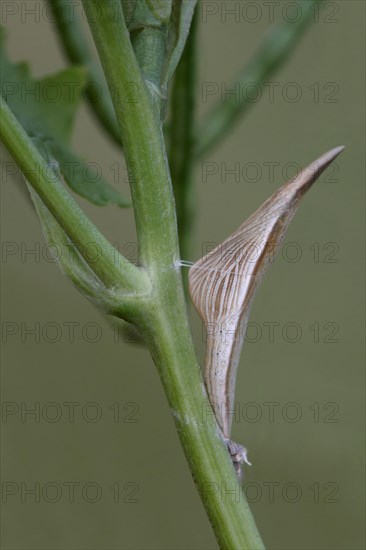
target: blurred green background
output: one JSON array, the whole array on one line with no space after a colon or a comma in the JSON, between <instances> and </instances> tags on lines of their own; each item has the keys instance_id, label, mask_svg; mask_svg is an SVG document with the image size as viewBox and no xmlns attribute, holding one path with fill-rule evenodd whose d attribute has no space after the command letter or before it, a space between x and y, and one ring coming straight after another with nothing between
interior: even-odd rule
<instances>
[{"instance_id":1,"label":"blurred green background","mask_svg":"<svg viewBox=\"0 0 366 550\"><path fill-rule=\"evenodd\" d=\"M284 247L265 279L253 307L248 341L243 350L237 385L237 412L233 425L234 438L247 446L253 466L245 471L244 487L267 548L275 550L363 549L364 491L364 378L363 355L364 317L363 270L365 121L364 117L365 53L365 4L357 0L329 2L318 23L312 24L286 66L276 75L273 100L265 89L262 98L222 144L206 159L195 167L198 215L191 260L197 259L207 244L223 240L287 178L295 173L294 163L303 167L330 148L344 143L348 149L336 160L336 170L326 172L305 199L289 231ZM2 462L2 548L9 550L215 549L216 543L188 470L156 370L146 350L116 340L115 333L102 316L71 286L47 256L39 224L22 189L21 177L7 177L3 168L11 159L3 151L2 190L2 359L3 439ZM237 20L224 11L247 2L219 2L216 14L204 17L205 4L200 5L198 111L200 117L221 94L205 99L202 92L208 82L228 87L269 28L268 3L259 1L258 22L254 11L242 11ZM55 33L39 2L16 2L19 13L6 17L9 53L14 61L29 60L37 77L65 67ZM89 160L99 163L111 182L118 162L120 184L128 194L125 172L117 149L102 133L84 104L79 113L74 139L75 149ZM99 227L133 260L137 257L132 211L98 208L79 200ZM195 312L191 311L192 325L200 359L204 358L203 330ZM40 15L22 17L23 6L39 5ZM273 12L279 21L288 2L280 1ZM224 171L239 165L239 181ZM286 99L286 92L300 94L295 102ZM26 490L39 488L39 502ZM25 412L39 406L39 417ZM204 177L212 166L216 174ZM26 331L34 328L39 338Z\"/></svg>"}]
</instances>

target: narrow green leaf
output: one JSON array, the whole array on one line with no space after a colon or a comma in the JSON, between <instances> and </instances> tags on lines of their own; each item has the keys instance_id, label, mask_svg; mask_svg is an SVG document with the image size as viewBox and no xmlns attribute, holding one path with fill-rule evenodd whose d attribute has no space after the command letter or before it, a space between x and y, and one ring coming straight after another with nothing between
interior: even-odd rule
<instances>
[{"instance_id":1,"label":"narrow green leaf","mask_svg":"<svg viewBox=\"0 0 366 550\"><path fill-rule=\"evenodd\" d=\"M101 175L99 166L95 163L91 163L85 162L71 152L68 148L56 143L51 143L50 148L59 163L60 170L66 182L72 190L81 196L87 199L94 204L100 206L104 206L110 204L116 204L121 207L126 207L131 205L130 200L126 198L107 182Z\"/></svg>"},{"instance_id":2,"label":"narrow green leaf","mask_svg":"<svg viewBox=\"0 0 366 550\"><path fill-rule=\"evenodd\" d=\"M82 96L83 87L86 83L88 78L86 69L82 67L72 67L50 76L38 80L32 79L27 64L13 64L8 60L2 46L0 56L1 72L0 77L1 91L7 102L9 107L22 125L31 139L49 163L57 163L66 182L75 192L97 205L116 204L122 207L130 206L130 201L124 197L101 177L91 179L86 164L72 153L68 148L76 112ZM4 33L0 26L0 41L3 46L4 38Z\"/></svg>"},{"instance_id":3,"label":"narrow green leaf","mask_svg":"<svg viewBox=\"0 0 366 550\"><path fill-rule=\"evenodd\" d=\"M247 86L257 89L268 85L273 74L278 71L293 52L304 31L313 19L312 15L315 7L320 0L303 0L298 4L301 15L296 21L285 21L273 27L264 37L263 41L243 71L237 75L233 82L240 85L240 90L245 90ZM251 97L250 93L241 94L240 102L228 93L224 101L218 101L208 112L196 133L196 147L195 156L200 157L206 154L223 139L231 128L240 121L242 116L248 112L258 102ZM232 89L235 85L230 85L227 89Z\"/></svg>"}]
</instances>

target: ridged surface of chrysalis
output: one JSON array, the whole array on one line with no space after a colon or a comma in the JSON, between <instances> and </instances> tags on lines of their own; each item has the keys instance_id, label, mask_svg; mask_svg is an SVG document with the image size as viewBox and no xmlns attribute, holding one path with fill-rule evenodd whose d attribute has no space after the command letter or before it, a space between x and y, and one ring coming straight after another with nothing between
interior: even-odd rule
<instances>
[{"instance_id":1,"label":"ridged surface of chrysalis","mask_svg":"<svg viewBox=\"0 0 366 550\"><path fill-rule=\"evenodd\" d=\"M297 177L284 185L276 192L228 238L220 245L193 265L189 274L189 285L192 301L205 324L207 333L207 345L204 376L210 400L218 422L226 439L230 439L232 411L234 406L236 372L252 302L263 275L285 235L286 230L298 207L299 201L320 175L344 148L338 147L328 152L301 172Z\"/></svg>"}]
</instances>

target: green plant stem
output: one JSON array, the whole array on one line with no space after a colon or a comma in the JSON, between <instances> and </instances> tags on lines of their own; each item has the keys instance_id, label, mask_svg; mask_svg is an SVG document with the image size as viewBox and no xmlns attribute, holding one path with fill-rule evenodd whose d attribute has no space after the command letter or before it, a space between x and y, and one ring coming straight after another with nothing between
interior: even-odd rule
<instances>
[{"instance_id":1,"label":"green plant stem","mask_svg":"<svg viewBox=\"0 0 366 550\"><path fill-rule=\"evenodd\" d=\"M154 109L137 63L123 18L119 0L101 4L96 0L82 0L111 92L121 129L122 140L128 166L135 177L130 178L140 250L141 260L149 273L153 287L151 300L134 320L147 342L158 370L170 405L185 454L217 538L221 547L240 550L264 548L234 470L225 445L220 436L217 424L210 406L195 355L187 317L181 274L176 262L179 257L179 253L174 201L161 127L154 115ZM127 103L114 90L122 90L132 81L139 91L136 103ZM236 488L241 498L233 494L222 496L223 483L228 488ZM204 409L208 411L207 418L203 413Z\"/></svg>"},{"instance_id":2,"label":"green plant stem","mask_svg":"<svg viewBox=\"0 0 366 550\"><path fill-rule=\"evenodd\" d=\"M149 288L147 279L145 274L120 254L105 238L83 212L52 171L21 125L17 120L2 97L0 97L1 139L33 188L44 204L57 221L91 268L105 285L122 287L126 290L134 292L145 291ZM99 254L97 262L91 255L90 248L91 244L95 246Z\"/></svg>"},{"instance_id":3,"label":"green plant stem","mask_svg":"<svg viewBox=\"0 0 366 550\"><path fill-rule=\"evenodd\" d=\"M157 270L173 269L179 260L177 232L166 225L166 221L175 218L174 202L168 166L160 121L155 115L150 95L137 62L124 21L120 0L113 0L101 4L95 0L83 0L84 7L110 90L121 132L123 147L131 184L132 199L135 213L137 234L139 245L139 259L150 271Z\"/></svg>"},{"instance_id":4,"label":"green plant stem","mask_svg":"<svg viewBox=\"0 0 366 550\"><path fill-rule=\"evenodd\" d=\"M117 144L121 144L120 136L117 122L108 88L99 68L87 46L82 30L75 11L75 5L69 0L48 0L49 5L52 10L57 31L62 45L66 55L71 63L76 64L84 65L87 69L89 73L89 84L86 88L86 95L93 112L109 135Z\"/></svg>"},{"instance_id":5,"label":"green plant stem","mask_svg":"<svg viewBox=\"0 0 366 550\"><path fill-rule=\"evenodd\" d=\"M196 138L196 157L201 157L205 155L218 145L234 124L238 122L241 118L252 106L258 102L257 98L258 90L265 86L274 72L278 71L293 51L303 32L311 21L314 9L321 0L304 0L300 2L301 16L296 22L285 22L275 27L266 38L248 65L244 70L227 89L232 90L239 89L239 94L233 93L227 94L224 101L217 102L207 114L197 131ZM249 92L250 88L254 92L252 97ZM241 92L246 89L246 93Z\"/></svg>"},{"instance_id":6,"label":"green plant stem","mask_svg":"<svg viewBox=\"0 0 366 550\"><path fill-rule=\"evenodd\" d=\"M247 503L226 448L221 438L196 359L184 310L184 297L181 289L178 295L175 282L166 280L165 293L165 307L162 299L154 306L154 310L141 320L139 327L148 344L154 361L158 369L185 455L220 548L234 550L252 550L264 548L253 517ZM166 306L167 301L171 306Z\"/></svg>"},{"instance_id":7,"label":"green plant stem","mask_svg":"<svg viewBox=\"0 0 366 550\"><path fill-rule=\"evenodd\" d=\"M196 53L196 35L198 20L197 11L193 18L190 31L184 51L176 71L171 92L171 115L169 141L169 162L176 205L181 259L190 260L192 227L194 222L194 202L192 180L194 133L195 113Z\"/></svg>"}]
</instances>

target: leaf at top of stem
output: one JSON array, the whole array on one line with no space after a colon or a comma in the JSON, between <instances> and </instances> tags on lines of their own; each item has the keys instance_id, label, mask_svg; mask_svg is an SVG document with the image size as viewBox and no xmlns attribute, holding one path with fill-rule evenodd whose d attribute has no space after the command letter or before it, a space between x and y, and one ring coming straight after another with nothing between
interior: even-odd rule
<instances>
[{"instance_id":1,"label":"leaf at top of stem","mask_svg":"<svg viewBox=\"0 0 366 550\"><path fill-rule=\"evenodd\" d=\"M128 0L126 3L122 2L125 21L131 36L131 40L137 60L154 103L158 107L157 111L164 118L166 104L167 86L181 58L189 31L197 0L140 0L136 2L132 0Z\"/></svg>"},{"instance_id":2,"label":"leaf at top of stem","mask_svg":"<svg viewBox=\"0 0 366 550\"><path fill-rule=\"evenodd\" d=\"M245 330L255 293L269 264L285 235L287 228L297 209L301 198L333 160L343 151L344 147L338 147L325 154L305 169L300 174L277 191L230 236L220 245L194 264L189 273L189 282L192 301L207 328L207 343L205 373L205 380L209 396L218 422L225 437L230 439L232 413L234 402L236 373L241 349L245 334Z\"/></svg>"},{"instance_id":3,"label":"leaf at top of stem","mask_svg":"<svg viewBox=\"0 0 366 550\"><path fill-rule=\"evenodd\" d=\"M128 0L126 4L122 2L123 11L127 27L130 31L141 28L150 26L155 27L165 26L168 22L171 14L172 0Z\"/></svg>"},{"instance_id":4,"label":"leaf at top of stem","mask_svg":"<svg viewBox=\"0 0 366 550\"><path fill-rule=\"evenodd\" d=\"M169 20L171 14L172 6L172 0L145 0L150 10L157 19L162 23L166 24Z\"/></svg>"},{"instance_id":5,"label":"leaf at top of stem","mask_svg":"<svg viewBox=\"0 0 366 550\"><path fill-rule=\"evenodd\" d=\"M171 15L168 26L166 44L166 51L161 82L163 87L167 86L169 81L173 75L183 52L190 28L197 0L173 0Z\"/></svg>"},{"instance_id":6,"label":"leaf at top of stem","mask_svg":"<svg viewBox=\"0 0 366 550\"><path fill-rule=\"evenodd\" d=\"M61 172L70 188L78 194L99 206L114 203L121 207L130 206L130 201L121 194L101 177L95 177L89 173L87 164L70 151L69 144L76 112L81 100L83 89L87 81L87 72L85 68L75 66L41 79L32 79L28 65L24 63L14 64L9 61L2 47L0 60L1 64L1 72L0 76L1 92L10 108L38 149L47 160L58 165ZM4 32L0 26L0 41L2 46L4 41Z\"/></svg>"}]
</instances>

